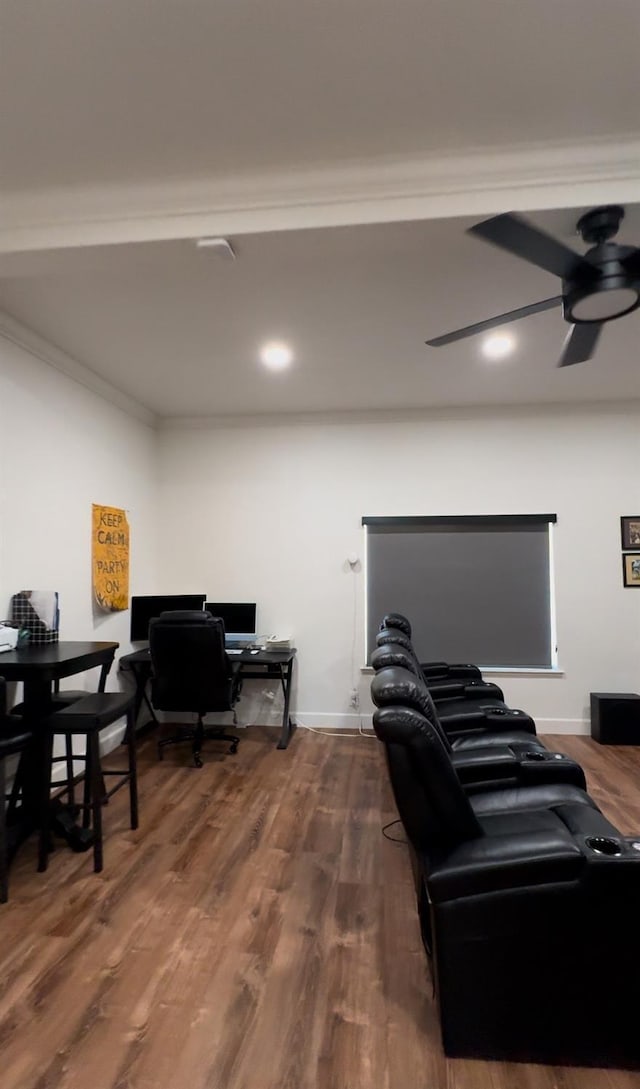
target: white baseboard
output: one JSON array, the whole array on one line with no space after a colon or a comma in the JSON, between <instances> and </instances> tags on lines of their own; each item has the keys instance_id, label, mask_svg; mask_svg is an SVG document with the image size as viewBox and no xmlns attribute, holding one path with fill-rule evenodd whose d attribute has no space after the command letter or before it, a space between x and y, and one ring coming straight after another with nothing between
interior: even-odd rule
<instances>
[{"instance_id":1,"label":"white baseboard","mask_svg":"<svg viewBox=\"0 0 640 1089\"><path fill-rule=\"evenodd\" d=\"M590 725L589 721L582 719L553 719L535 718L538 734L547 734L590 735Z\"/></svg>"},{"instance_id":2,"label":"white baseboard","mask_svg":"<svg viewBox=\"0 0 640 1089\"><path fill-rule=\"evenodd\" d=\"M371 713L324 713L299 711L293 713L294 720L300 724L314 728L357 731L361 727L368 732L372 732ZM535 718L538 733L545 734L589 735L590 731L590 724L588 720L563 718L554 719L548 718Z\"/></svg>"},{"instance_id":3,"label":"white baseboard","mask_svg":"<svg viewBox=\"0 0 640 1089\"><path fill-rule=\"evenodd\" d=\"M370 714L361 713L319 713L300 711L294 711L291 716L298 725L321 729L328 729L357 731L361 728L369 732L373 733Z\"/></svg>"}]
</instances>

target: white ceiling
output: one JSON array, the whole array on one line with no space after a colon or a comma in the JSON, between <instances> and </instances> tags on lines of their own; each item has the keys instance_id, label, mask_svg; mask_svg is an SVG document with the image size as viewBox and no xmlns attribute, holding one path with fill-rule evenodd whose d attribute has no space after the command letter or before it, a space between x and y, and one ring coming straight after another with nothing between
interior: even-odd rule
<instances>
[{"instance_id":1,"label":"white ceiling","mask_svg":"<svg viewBox=\"0 0 640 1089\"><path fill-rule=\"evenodd\" d=\"M574 222L587 203L623 200L629 209L620 239L640 244L640 4L635 0L283 0L108 0L0 1L0 308L159 417L420 408L455 405L591 401L640 398L639 313L609 324L595 361L561 371L555 367L567 329L559 313L542 314L517 323L518 350L509 361L487 364L473 339L439 350L425 348L424 339L559 292L555 278L464 234L466 226L492 211L531 208L534 221L576 245ZM274 337L290 340L297 356L291 372L270 375L256 362L259 344ZM193 237L203 230L230 233L239 257L234 264L195 248Z\"/></svg>"},{"instance_id":2,"label":"white ceiling","mask_svg":"<svg viewBox=\"0 0 640 1089\"><path fill-rule=\"evenodd\" d=\"M188 241L84 248L4 258L5 278L0 280L0 307L160 416L198 416L252 413L423 408L450 405L566 402L640 398L640 368L636 349L640 333L640 311L611 323L603 332L595 360L564 370L555 369L567 328L559 311L536 315L511 326L519 339L516 354L500 363L487 363L480 355L478 338L437 349L425 347L424 340L477 320L560 293L557 278L464 233L471 220L453 219L247 235L234 240L239 259L230 263ZM267 373L258 362L259 344L274 337L292 342L296 363L287 373ZM531 219L580 249L573 228L582 208L536 214ZM640 244L640 204L629 208L619 238Z\"/></svg>"},{"instance_id":3,"label":"white ceiling","mask_svg":"<svg viewBox=\"0 0 640 1089\"><path fill-rule=\"evenodd\" d=\"M158 178L235 175L269 168L532 142L577 141L640 132L640 6L636 0L391 0L51 0L0 0L0 171L5 191L131 183Z\"/></svg>"}]
</instances>

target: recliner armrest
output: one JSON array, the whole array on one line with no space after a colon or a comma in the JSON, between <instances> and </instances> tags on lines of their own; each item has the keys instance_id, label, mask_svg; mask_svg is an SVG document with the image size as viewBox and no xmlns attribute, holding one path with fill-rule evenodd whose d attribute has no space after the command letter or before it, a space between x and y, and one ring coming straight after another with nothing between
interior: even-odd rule
<instances>
[{"instance_id":1,"label":"recliner armrest","mask_svg":"<svg viewBox=\"0 0 640 1089\"><path fill-rule=\"evenodd\" d=\"M437 710L443 727L446 733L456 734L465 733L473 733L480 730L496 733L517 730L535 735L536 731L533 719L524 712L516 709L499 709L483 706L470 701L469 708L449 715L446 709L446 702L437 706Z\"/></svg>"},{"instance_id":2,"label":"recliner armrest","mask_svg":"<svg viewBox=\"0 0 640 1089\"><path fill-rule=\"evenodd\" d=\"M435 702L448 699L464 699L480 701L483 697L504 701L504 694L501 688L492 682L444 679L432 680L427 679L427 686Z\"/></svg>"},{"instance_id":3,"label":"recliner armrest","mask_svg":"<svg viewBox=\"0 0 640 1089\"><path fill-rule=\"evenodd\" d=\"M421 662L420 667L426 679L433 678L438 678L455 680L476 679L482 679L482 675L480 670L476 665L470 664L455 663L451 664L444 662Z\"/></svg>"},{"instance_id":4,"label":"recliner armrest","mask_svg":"<svg viewBox=\"0 0 640 1089\"><path fill-rule=\"evenodd\" d=\"M508 746L462 750L451 754L452 763L461 782L466 786L484 784L490 784L495 781L509 780L513 782L517 782L520 765L520 761Z\"/></svg>"},{"instance_id":5,"label":"recliner armrest","mask_svg":"<svg viewBox=\"0 0 640 1089\"><path fill-rule=\"evenodd\" d=\"M547 829L509 836L481 837L461 844L439 863L431 866L427 879L427 886L431 902L435 903L475 896L500 890L579 880L587 862L579 844L568 831Z\"/></svg>"}]
</instances>

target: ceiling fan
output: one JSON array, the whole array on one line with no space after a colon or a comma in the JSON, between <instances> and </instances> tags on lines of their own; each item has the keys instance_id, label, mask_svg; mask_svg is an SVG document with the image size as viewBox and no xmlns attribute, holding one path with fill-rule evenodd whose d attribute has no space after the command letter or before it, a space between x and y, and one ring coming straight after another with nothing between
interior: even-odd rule
<instances>
[{"instance_id":1,"label":"ceiling fan","mask_svg":"<svg viewBox=\"0 0 640 1089\"><path fill-rule=\"evenodd\" d=\"M589 249L582 256L516 214L506 213L493 217L471 227L468 232L558 276L562 282L562 293L465 327L425 342L430 346L439 347L536 313L562 306L564 320L571 325L558 366L564 367L588 360L593 356L603 324L631 312L640 305L640 248L627 246L611 241L617 233L625 212L622 207L614 205L592 209L578 220L576 229Z\"/></svg>"}]
</instances>

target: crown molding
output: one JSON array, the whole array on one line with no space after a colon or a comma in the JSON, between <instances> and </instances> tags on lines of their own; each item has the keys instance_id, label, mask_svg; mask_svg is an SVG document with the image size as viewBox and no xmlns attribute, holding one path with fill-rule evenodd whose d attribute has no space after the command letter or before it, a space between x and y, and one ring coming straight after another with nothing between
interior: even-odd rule
<instances>
[{"instance_id":1,"label":"crown molding","mask_svg":"<svg viewBox=\"0 0 640 1089\"><path fill-rule=\"evenodd\" d=\"M585 144L520 145L504 149L476 149L456 154L346 162L330 167L319 165L238 177L185 179L86 189L65 189L5 194L0 215L0 252L184 238L216 233L231 234L466 215L490 214L508 209L517 211L637 200L640 184L640 139L622 136Z\"/></svg>"},{"instance_id":2,"label":"crown molding","mask_svg":"<svg viewBox=\"0 0 640 1089\"><path fill-rule=\"evenodd\" d=\"M155 429L157 422L156 416L147 408L128 396L93 372L89 368L46 340L4 311L0 311L0 337L12 343L102 398L130 416Z\"/></svg>"},{"instance_id":3,"label":"crown molding","mask_svg":"<svg viewBox=\"0 0 640 1089\"><path fill-rule=\"evenodd\" d=\"M284 428L317 426L340 427L367 425L422 423L455 420L499 419L560 418L583 416L608 416L627 417L640 414L640 399L627 400L560 402L520 404L454 405L423 408L302 412L235 415L158 417L157 432L168 434L172 432Z\"/></svg>"}]
</instances>

